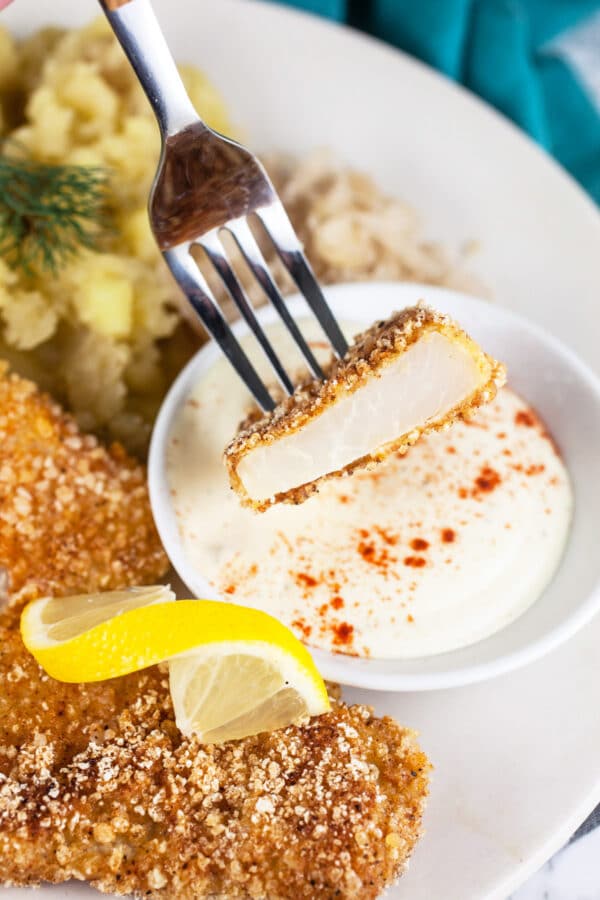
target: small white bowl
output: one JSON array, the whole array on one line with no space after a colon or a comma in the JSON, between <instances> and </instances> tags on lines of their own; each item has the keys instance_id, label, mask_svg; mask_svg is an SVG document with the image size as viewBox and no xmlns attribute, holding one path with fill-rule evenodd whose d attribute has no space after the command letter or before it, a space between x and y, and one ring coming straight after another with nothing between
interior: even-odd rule
<instances>
[{"instance_id":1,"label":"small white bowl","mask_svg":"<svg viewBox=\"0 0 600 900\"><path fill-rule=\"evenodd\" d=\"M380 690L425 690L456 686L496 676L537 659L573 635L600 609L600 553L598 545L600 518L600 380L568 348L536 326L504 308L444 289L405 283L367 283L329 287L325 292L336 316L367 325L421 299L455 318L488 352L507 363L510 385L525 397L540 414L559 445L572 480L575 497L574 518L566 552L554 578L541 597L521 617L492 636L466 648L424 658L405 660L356 658L312 650L315 660L325 678L345 684ZM217 346L210 344L200 350L181 373L164 401L153 433L149 461L150 500L161 539L176 571L195 597L218 597L214 589L185 557L167 484L165 458L168 437L175 417L192 388L220 354ZM275 310L267 306L258 313L263 325L276 320ZM292 314L306 311L299 297L289 301ZM240 322L233 330L240 337L248 328ZM576 316L576 307L564 312Z\"/></svg>"}]
</instances>

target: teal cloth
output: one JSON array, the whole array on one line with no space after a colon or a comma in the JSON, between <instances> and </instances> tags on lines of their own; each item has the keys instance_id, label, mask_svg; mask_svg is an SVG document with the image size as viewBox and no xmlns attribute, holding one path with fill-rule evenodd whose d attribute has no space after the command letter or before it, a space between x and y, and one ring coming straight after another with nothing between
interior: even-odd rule
<instances>
[{"instance_id":1,"label":"teal cloth","mask_svg":"<svg viewBox=\"0 0 600 900\"><path fill-rule=\"evenodd\" d=\"M600 0L282 0L287 4L358 27L414 55L475 92L514 121L561 162L600 204L600 97L594 96L579 67L574 65L563 44L576 27L580 29L597 20L592 47L585 60L595 66L596 85L600 84Z\"/></svg>"}]
</instances>

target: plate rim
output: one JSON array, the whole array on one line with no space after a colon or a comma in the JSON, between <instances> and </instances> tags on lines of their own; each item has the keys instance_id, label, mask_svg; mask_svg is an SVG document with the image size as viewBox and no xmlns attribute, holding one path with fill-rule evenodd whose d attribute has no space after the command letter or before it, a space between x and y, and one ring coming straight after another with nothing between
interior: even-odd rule
<instances>
[{"instance_id":1,"label":"plate rim","mask_svg":"<svg viewBox=\"0 0 600 900\"><path fill-rule=\"evenodd\" d=\"M320 15L312 10L303 10L284 4L277 0L243 0L245 6L249 6L261 11L272 10L278 15L305 22L309 19L318 29L326 29L334 33L343 32L348 37L364 44L370 44L379 52L392 57L401 57L404 64L435 82L445 90L449 91L476 110L477 114L487 116L523 145L538 155L539 160L549 167L567 183L592 216L593 224L600 230L600 207L570 172L546 149L504 113L460 82L453 79L430 64L385 40L344 22L335 21ZM242 0L220 0L220 2L233 8L240 4Z\"/></svg>"}]
</instances>

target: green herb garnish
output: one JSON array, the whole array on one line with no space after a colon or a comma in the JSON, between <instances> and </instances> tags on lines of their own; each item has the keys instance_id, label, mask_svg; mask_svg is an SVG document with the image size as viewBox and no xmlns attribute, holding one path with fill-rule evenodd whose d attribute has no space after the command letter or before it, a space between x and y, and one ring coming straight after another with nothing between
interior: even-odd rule
<instances>
[{"instance_id":1,"label":"green herb garnish","mask_svg":"<svg viewBox=\"0 0 600 900\"><path fill-rule=\"evenodd\" d=\"M0 255L12 268L19 269L30 275L43 270L54 274L83 248L97 248L100 239L107 229L106 209L107 187L107 171L101 168L72 165L50 165L37 162L5 151L0 154Z\"/></svg>"}]
</instances>

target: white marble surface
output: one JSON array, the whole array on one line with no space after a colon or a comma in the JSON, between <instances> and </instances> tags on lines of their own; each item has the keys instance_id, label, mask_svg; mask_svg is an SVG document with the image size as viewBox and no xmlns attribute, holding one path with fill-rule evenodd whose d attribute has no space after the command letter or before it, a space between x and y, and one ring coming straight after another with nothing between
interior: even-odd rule
<instances>
[{"instance_id":1,"label":"white marble surface","mask_svg":"<svg viewBox=\"0 0 600 900\"><path fill-rule=\"evenodd\" d=\"M600 828L569 845L558 853L516 892L507 900L600 900Z\"/></svg>"}]
</instances>

